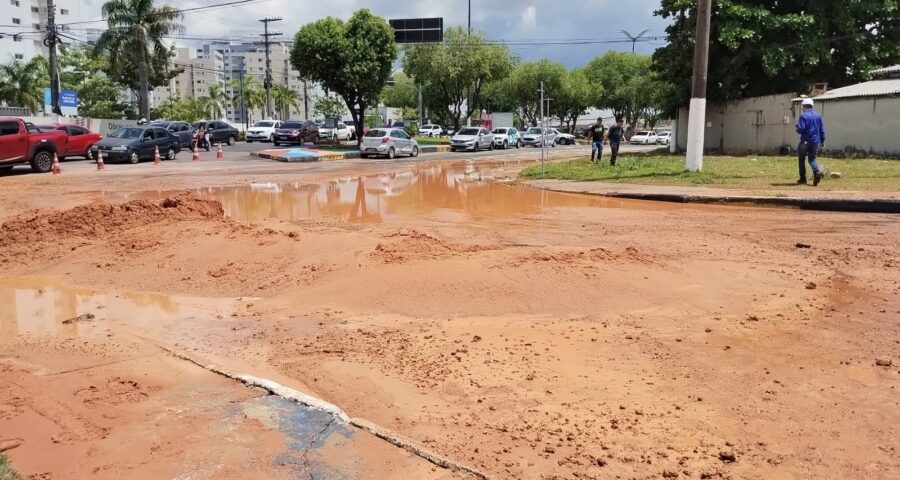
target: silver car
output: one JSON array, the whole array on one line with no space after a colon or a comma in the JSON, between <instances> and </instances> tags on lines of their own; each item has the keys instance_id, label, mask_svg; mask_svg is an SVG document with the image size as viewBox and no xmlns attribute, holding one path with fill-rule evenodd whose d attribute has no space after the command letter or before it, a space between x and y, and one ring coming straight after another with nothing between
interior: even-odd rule
<instances>
[{"instance_id":1,"label":"silver car","mask_svg":"<svg viewBox=\"0 0 900 480\"><path fill-rule=\"evenodd\" d=\"M403 129L397 128L376 128L368 131L363 137L360 147L361 158L368 158L371 156L385 156L390 159L394 158L398 155L407 155L411 157L418 157L420 149L417 141L409 136Z\"/></svg>"},{"instance_id":2,"label":"silver car","mask_svg":"<svg viewBox=\"0 0 900 480\"><path fill-rule=\"evenodd\" d=\"M522 142L524 146L528 146L539 147L545 145L555 147L557 135L554 133L553 129L548 128L544 129L542 135L542 129L539 127L531 127L522 136Z\"/></svg>"},{"instance_id":3,"label":"silver car","mask_svg":"<svg viewBox=\"0 0 900 480\"><path fill-rule=\"evenodd\" d=\"M450 147L451 151L464 150L468 150L477 151L482 148L490 150L494 149L494 136L491 132L484 128L478 127L464 127L451 138Z\"/></svg>"}]
</instances>

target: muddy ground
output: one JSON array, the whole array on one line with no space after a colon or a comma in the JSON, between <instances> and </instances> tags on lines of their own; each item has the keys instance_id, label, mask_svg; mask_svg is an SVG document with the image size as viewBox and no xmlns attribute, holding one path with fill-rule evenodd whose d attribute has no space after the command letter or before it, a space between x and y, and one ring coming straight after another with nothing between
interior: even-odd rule
<instances>
[{"instance_id":1,"label":"muddy ground","mask_svg":"<svg viewBox=\"0 0 900 480\"><path fill-rule=\"evenodd\" d=\"M900 222L896 216L808 212L785 209L688 206L602 199L537 191L485 180L507 178L520 164L476 163L405 165L346 163L322 169L285 165L254 172L192 171L188 176L155 173L16 177L0 181L0 442L19 442L6 454L27 476L42 478L184 478L294 478L296 463L283 461L284 441L248 410L267 396L164 354L161 345L234 370L269 378L324 399L496 479L707 478L711 479L900 478L900 366ZM326 455L354 465L360 477L449 478L453 476L365 439L366 448L335 444ZM224 433L219 409L233 407ZM358 452L378 450L375 462Z\"/></svg>"}]
</instances>

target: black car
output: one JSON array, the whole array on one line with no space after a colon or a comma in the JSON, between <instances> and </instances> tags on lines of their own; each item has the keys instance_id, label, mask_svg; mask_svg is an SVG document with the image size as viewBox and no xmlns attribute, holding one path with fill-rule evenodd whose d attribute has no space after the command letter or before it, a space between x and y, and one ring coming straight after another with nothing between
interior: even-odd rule
<instances>
[{"instance_id":1,"label":"black car","mask_svg":"<svg viewBox=\"0 0 900 480\"><path fill-rule=\"evenodd\" d=\"M149 125L163 128L180 138L180 144L182 148L190 148L193 134L193 129L192 125L186 122L174 121L171 122L167 121L160 121L156 122L153 122Z\"/></svg>"},{"instance_id":2,"label":"black car","mask_svg":"<svg viewBox=\"0 0 900 480\"><path fill-rule=\"evenodd\" d=\"M215 144L220 143L226 143L230 146L235 144L239 136L239 131L235 128L221 121L200 121L193 124L193 130L197 130L205 127L211 143Z\"/></svg>"},{"instance_id":3,"label":"black car","mask_svg":"<svg viewBox=\"0 0 900 480\"><path fill-rule=\"evenodd\" d=\"M128 162L135 164L142 160L154 159L156 149L158 148L162 159L173 160L181 147L180 138L161 127L155 126L136 126L120 128L96 143L92 150L92 154L95 159L98 151L102 152L105 161L114 162Z\"/></svg>"},{"instance_id":4,"label":"black car","mask_svg":"<svg viewBox=\"0 0 900 480\"><path fill-rule=\"evenodd\" d=\"M275 131L273 140L276 147L283 143L288 144L299 144L301 145L307 141L315 142L318 138L319 128L314 122L308 120L304 121L288 121L282 124L280 128Z\"/></svg>"}]
</instances>

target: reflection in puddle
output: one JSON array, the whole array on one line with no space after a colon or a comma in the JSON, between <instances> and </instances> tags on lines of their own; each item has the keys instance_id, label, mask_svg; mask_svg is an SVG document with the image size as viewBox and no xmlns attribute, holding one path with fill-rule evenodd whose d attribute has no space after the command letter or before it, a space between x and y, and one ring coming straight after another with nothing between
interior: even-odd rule
<instances>
[{"instance_id":1,"label":"reflection in puddle","mask_svg":"<svg viewBox=\"0 0 900 480\"><path fill-rule=\"evenodd\" d=\"M552 192L485 181L493 178L491 170L476 170L473 165L436 167L404 173L339 179L323 184L287 184L261 183L238 187L199 188L195 193L204 198L211 198L221 202L227 216L240 221L257 221L267 219L293 220L320 217L338 217L354 222L382 222L404 217L419 217L443 210L462 212L474 219L495 216L538 213L546 209L565 207L660 208L641 202ZM144 191L139 198L152 198L152 194Z\"/></svg>"},{"instance_id":2,"label":"reflection in puddle","mask_svg":"<svg viewBox=\"0 0 900 480\"><path fill-rule=\"evenodd\" d=\"M146 328L163 325L167 322L186 319L213 317L219 314L228 316L233 309L233 299L221 298L177 297L155 293L138 293L126 292L114 293L100 292L88 289L68 287L57 281L43 279L21 278L0 279L0 339L23 335L85 336L105 334L112 326L125 325L129 327ZM65 322L80 316L84 316L76 321Z\"/></svg>"}]
</instances>

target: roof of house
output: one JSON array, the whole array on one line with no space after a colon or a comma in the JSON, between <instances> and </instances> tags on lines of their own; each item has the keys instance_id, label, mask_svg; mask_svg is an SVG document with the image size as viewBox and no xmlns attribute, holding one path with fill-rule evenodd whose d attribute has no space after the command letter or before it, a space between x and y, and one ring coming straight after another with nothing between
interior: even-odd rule
<instances>
[{"instance_id":1,"label":"roof of house","mask_svg":"<svg viewBox=\"0 0 900 480\"><path fill-rule=\"evenodd\" d=\"M883 97L900 96L900 78L894 78L892 79L879 79L835 89L818 96L813 97L816 102L834 100L870 97Z\"/></svg>"},{"instance_id":2,"label":"roof of house","mask_svg":"<svg viewBox=\"0 0 900 480\"><path fill-rule=\"evenodd\" d=\"M889 75L892 74L900 73L900 64L891 66L871 71L872 75L876 77Z\"/></svg>"}]
</instances>

